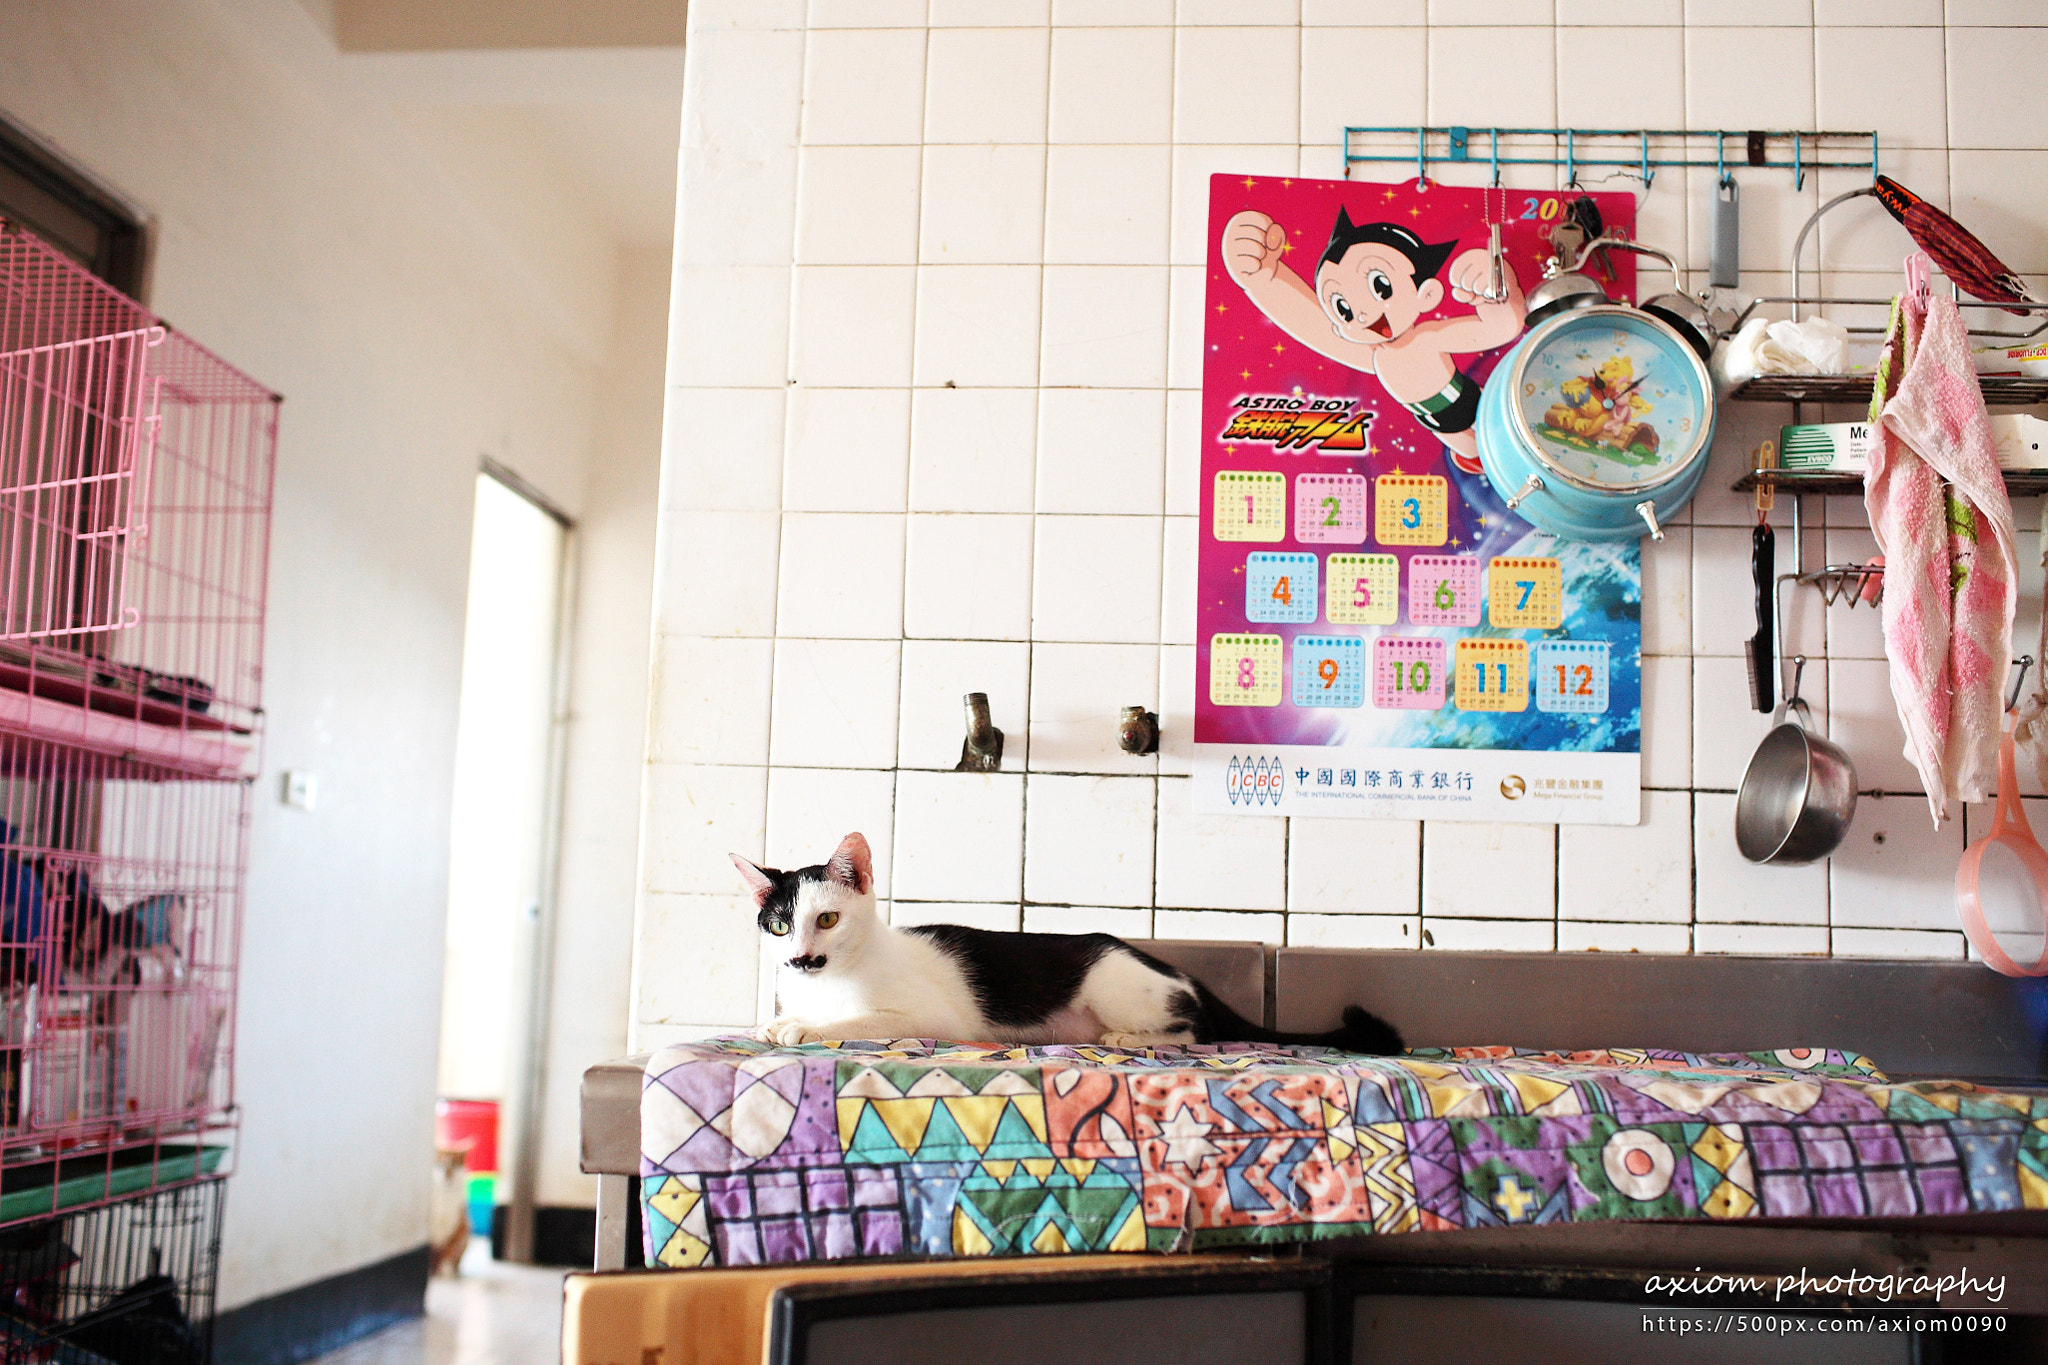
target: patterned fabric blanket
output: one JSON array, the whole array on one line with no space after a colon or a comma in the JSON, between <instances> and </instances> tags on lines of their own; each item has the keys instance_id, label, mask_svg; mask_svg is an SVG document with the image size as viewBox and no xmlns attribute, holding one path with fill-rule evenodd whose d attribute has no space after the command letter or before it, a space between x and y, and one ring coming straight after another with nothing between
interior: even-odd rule
<instances>
[{"instance_id":1,"label":"patterned fabric blanket","mask_svg":"<svg viewBox=\"0 0 2048 1365\"><path fill-rule=\"evenodd\" d=\"M1569 1054L1477 1047L1370 1058L1313 1047L1204 1046L1123 1053L1095 1047L989 1047L905 1040L775 1048L744 1037L666 1048L648 1062L640 1117L647 1263L680 1268L907 1254L975 1255L1166 1250L1569 1220L1884 1217L2048 1207L2048 1097L1994 1093L1960 1081L1891 1084L1865 1057L1815 1049L1700 1055L1624 1049Z\"/></svg>"}]
</instances>

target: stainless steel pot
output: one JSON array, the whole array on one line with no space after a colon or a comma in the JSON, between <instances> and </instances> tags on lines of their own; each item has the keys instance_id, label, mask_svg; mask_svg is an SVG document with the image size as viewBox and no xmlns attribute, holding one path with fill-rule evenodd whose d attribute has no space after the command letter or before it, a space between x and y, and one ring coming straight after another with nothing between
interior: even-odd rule
<instances>
[{"instance_id":1,"label":"stainless steel pot","mask_svg":"<svg viewBox=\"0 0 2048 1365\"><path fill-rule=\"evenodd\" d=\"M1797 655L1792 692L1776 709L1774 726L1759 745L1744 774L1738 792L1735 818L1737 846L1743 857L1753 863L1806 864L1827 857L1844 839L1852 820L1858 796L1854 765L1843 749L1814 731L1810 710L1799 694L1799 681L1806 659Z\"/></svg>"}]
</instances>

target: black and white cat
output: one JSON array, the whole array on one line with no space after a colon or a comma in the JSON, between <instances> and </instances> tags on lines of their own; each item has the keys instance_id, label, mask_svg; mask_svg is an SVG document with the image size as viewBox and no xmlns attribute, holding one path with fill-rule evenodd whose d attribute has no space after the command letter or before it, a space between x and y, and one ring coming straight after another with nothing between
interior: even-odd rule
<instances>
[{"instance_id":1,"label":"black and white cat","mask_svg":"<svg viewBox=\"0 0 2048 1365\"><path fill-rule=\"evenodd\" d=\"M1129 1048L1227 1041L1311 1044L1375 1054L1400 1052L1404 1044L1391 1026L1355 1005L1345 1009L1343 1028L1320 1034L1280 1033L1245 1020L1212 994L1202 983L1112 936L998 932L953 925L889 926L877 914L869 846L861 833L848 834L827 863L785 872L730 855L754 898L769 949L782 957L777 975L780 1016L757 1033L777 1046L829 1040L920 1037L1030 1044L1079 1044Z\"/></svg>"}]
</instances>

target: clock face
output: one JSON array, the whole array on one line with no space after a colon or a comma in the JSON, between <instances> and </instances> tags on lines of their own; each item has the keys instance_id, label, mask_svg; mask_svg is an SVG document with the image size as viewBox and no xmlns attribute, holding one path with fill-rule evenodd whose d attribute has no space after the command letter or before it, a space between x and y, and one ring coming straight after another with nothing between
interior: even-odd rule
<instances>
[{"instance_id":1,"label":"clock face","mask_svg":"<svg viewBox=\"0 0 2048 1365\"><path fill-rule=\"evenodd\" d=\"M1688 461L1697 450L1709 400L1695 355L1675 336L1642 315L1604 309L1565 316L1550 334L1538 341L1520 369L1517 401L1542 461L1585 484L1625 491L1657 483Z\"/></svg>"}]
</instances>

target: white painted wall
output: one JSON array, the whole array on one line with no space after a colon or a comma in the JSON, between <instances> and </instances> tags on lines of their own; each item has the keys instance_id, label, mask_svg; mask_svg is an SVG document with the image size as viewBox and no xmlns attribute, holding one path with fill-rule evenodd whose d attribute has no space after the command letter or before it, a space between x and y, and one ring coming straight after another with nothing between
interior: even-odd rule
<instances>
[{"instance_id":1,"label":"white painted wall","mask_svg":"<svg viewBox=\"0 0 2048 1365\"><path fill-rule=\"evenodd\" d=\"M572 663L551 1035L546 1065L537 1202L544 1206L595 1207L596 1181L578 1170L580 1081L584 1068L625 1054L639 831L639 782L645 748L662 378L672 265L669 250L640 249L621 254L610 365L600 378L593 454L579 517L576 616Z\"/></svg>"},{"instance_id":2,"label":"white painted wall","mask_svg":"<svg viewBox=\"0 0 2048 1365\"><path fill-rule=\"evenodd\" d=\"M1208 174L1338 177L1345 124L1879 129L1887 170L1973 226L2022 273L2048 272L2048 138L2009 96L2048 55L2040 7L1954 0L1775 0L1768 4L1506 0L698 0L692 5L657 603L657 706L650 739L634 1011L641 1046L758 1018L757 936L724 856L729 849L782 866L816 861L851 827L867 833L896 919L1355 946L1737 952L1962 956L1949 886L1965 823L1931 831L1917 796L1867 800L1840 855L1811 869L1752 869L1731 847L1732 787L1768 720L1749 711L1741 647L1749 631L1748 502L1727 489L1787 409L1729 409L1702 496L1645 563L1645 820L1632 829L1195 817L1188 799L1203 271ZM1820 610L1809 594L1788 615L1818 714L1854 752L1868 786L1910 794L1872 611ZM1854 177L1742 170L1745 289L1783 294L1791 239L1803 217ZM1820 232L1834 294L1892 291L1907 239L1866 202ZM1663 174L1638 217L1639 235L1705 267L1707 172ZM955 775L963 691L986 690L1009 743L1000 775ZM1809 558L1841 561L1871 552L1857 500L1809 501ZM1131 702L1162 713L1166 744L1157 759L1118 753L1114 719ZM2020 638L2036 630L2041 580L2024 575ZM1547 168L1508 183L1553 188Z\"/></svg>"},{"instance_id":3,"label":"white painted wall","mask_svg":"<svg viewBox=\"0 0 2048 1365\"><path fill-rule=\"evenodd\" d=\"M292 0L13 0L0 44L0 106L158 217L152 305L287 398L282 422L266 664L267 766L256 806L241 993L238 1094L245 1111L222 1259L223 1309L418 1246L425 1236L448 843L448 808L473 478L481 453L506 462L575 515L594 508L586 549L619 601L589 615L578 656L624 648L599 699L637 737L646 614L632 610L647 483L622 466L651 460L655 396L647 365L610 369L614 341L646 337L667 293L646 258L621 263L608 237L565 205L563 183L542 164L505 156L489 213L383 105L362 95L308 9ZM563 930L585 957L564 966L556 997L618 1023L603 977L624 973L626 908L607 922ZM320 774L320 808L306 815L274 801L275 772L289 766ZM623 1044L586 1024L574 1036L592 1061ZM603 864L608 846L585 835L584 867ZM620 283L656 294L615 310Z\"/></svg>"}]
</instances>

